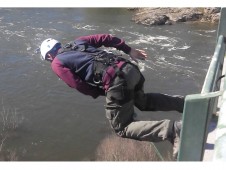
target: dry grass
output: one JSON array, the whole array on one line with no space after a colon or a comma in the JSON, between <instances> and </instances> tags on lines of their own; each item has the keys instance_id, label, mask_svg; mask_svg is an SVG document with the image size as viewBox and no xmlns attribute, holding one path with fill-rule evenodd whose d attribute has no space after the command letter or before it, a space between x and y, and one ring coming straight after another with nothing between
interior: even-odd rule
<instances>
[{"instance_id":1,"label":"dry grass","mask_svg":"<svg viewBox=\"0 0 226 170\"><path fill-rule=\"evenodd\" d=\"M23 121L23 117L22 116L18 114L16 109L12 110L13 109L7 109L3 106L2 105L2 109L0 112L0 160L5 161L15 161L18 159L16 155L16 150L14 149L8 149L5 147L7 140L14 135L16 130L22 122Z\"/></svg>"},{"instance_id":2,"label":"dry grass","mask_svg":"<svg viewBox=\"0 0 226 170\"><path fill-rule=\"evenodd\" d=\"M0 152L0 161L18 161L17 153L16 150L11 150L7 149L9 150L4 150Z\"/></svg>"},{"instance_id":3,"label":"dry grass","mask_svg":"<svg viewBox=\"0 0 226 170\"><path fill-rule=\"evenodd\" d=\"M104 139L100 144L97 149L96 154L96 160L99 161L161 161L161 160L156 152L155 148L149 143L151 142L138 141L130 139L121 138L113 134Z\"/></svg>"}]
</instances>

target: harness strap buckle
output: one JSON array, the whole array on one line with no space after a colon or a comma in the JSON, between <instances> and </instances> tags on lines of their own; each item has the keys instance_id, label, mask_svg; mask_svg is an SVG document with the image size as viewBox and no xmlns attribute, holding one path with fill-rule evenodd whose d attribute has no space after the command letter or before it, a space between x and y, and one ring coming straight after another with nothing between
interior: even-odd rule
<instances>
[{"instance_id":1,"label":"harness strap buckle","mask_svg":"<svg viewBox=\"0 0 226 170\"><path fill-rule=\"evenodd\" d=\"M95 74L93 78L93 82L98 85L102 83L102 75L100 74Z\"/></svg>"}]
</instances>

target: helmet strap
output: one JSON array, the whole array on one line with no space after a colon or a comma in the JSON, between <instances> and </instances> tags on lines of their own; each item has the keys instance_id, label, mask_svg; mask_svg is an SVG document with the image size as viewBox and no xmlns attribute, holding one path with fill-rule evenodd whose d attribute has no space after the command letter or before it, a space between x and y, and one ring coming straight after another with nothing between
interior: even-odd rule
<instances>
[{"instance_id":1,"label":"helmet strap","mask_svg":"<svg viewBox=\"0 0 226 170\"><path fill-rule=\"evenodd\" d=\"M54 59L55 57L56 56L50 53L47 53L45 59L47 61L48 61L52 62Z\"/></svg>"}]
</instances>

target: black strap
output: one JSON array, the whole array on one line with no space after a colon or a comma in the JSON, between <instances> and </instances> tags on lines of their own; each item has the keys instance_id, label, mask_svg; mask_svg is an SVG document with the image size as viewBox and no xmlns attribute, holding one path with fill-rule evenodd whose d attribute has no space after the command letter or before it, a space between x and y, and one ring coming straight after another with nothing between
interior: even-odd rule
<instances>
[{"instance_id":1,"label":"black strap","mask_svg":"<svg viewBox=\"0 0 226 170\"><path fill-rule=\"evenodd\" d=\"M223 75L219 77L218 78L216 81L216 83L220 80L226 76L224 75Z\"/></svg>"},{"instance_id":2,"label":"black strap","mask_svg":"<svg viewBox=\"0 0 226 170\"><path fill-rule=\"evenodd\" d=\"M78 51L85 52L87 48L87 44L77 44L73 41L68 43L64 46L64 47L59 50L58 53L59 54L69 51Z\"/></svg>"}]
</instances>

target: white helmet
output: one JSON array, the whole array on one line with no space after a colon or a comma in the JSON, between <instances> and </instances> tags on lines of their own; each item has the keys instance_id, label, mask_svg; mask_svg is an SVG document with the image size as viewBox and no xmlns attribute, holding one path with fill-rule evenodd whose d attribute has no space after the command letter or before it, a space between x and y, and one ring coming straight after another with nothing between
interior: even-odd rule
<instances>
[{"instance_id":1,"label":"white helmet","mask_svg":"<svg viewBox=\"0 0 226 170\"><path fill-rule=\"evenodd\" d=\"M46 54L53 49L53 48L57 43L61 43L60 42L54 39L50 38L49 38L45 40L44 40L41 45L40 49L42 57L42 59L46 60L44 59L46 59Z\"/></svg>"}]
</instances>

